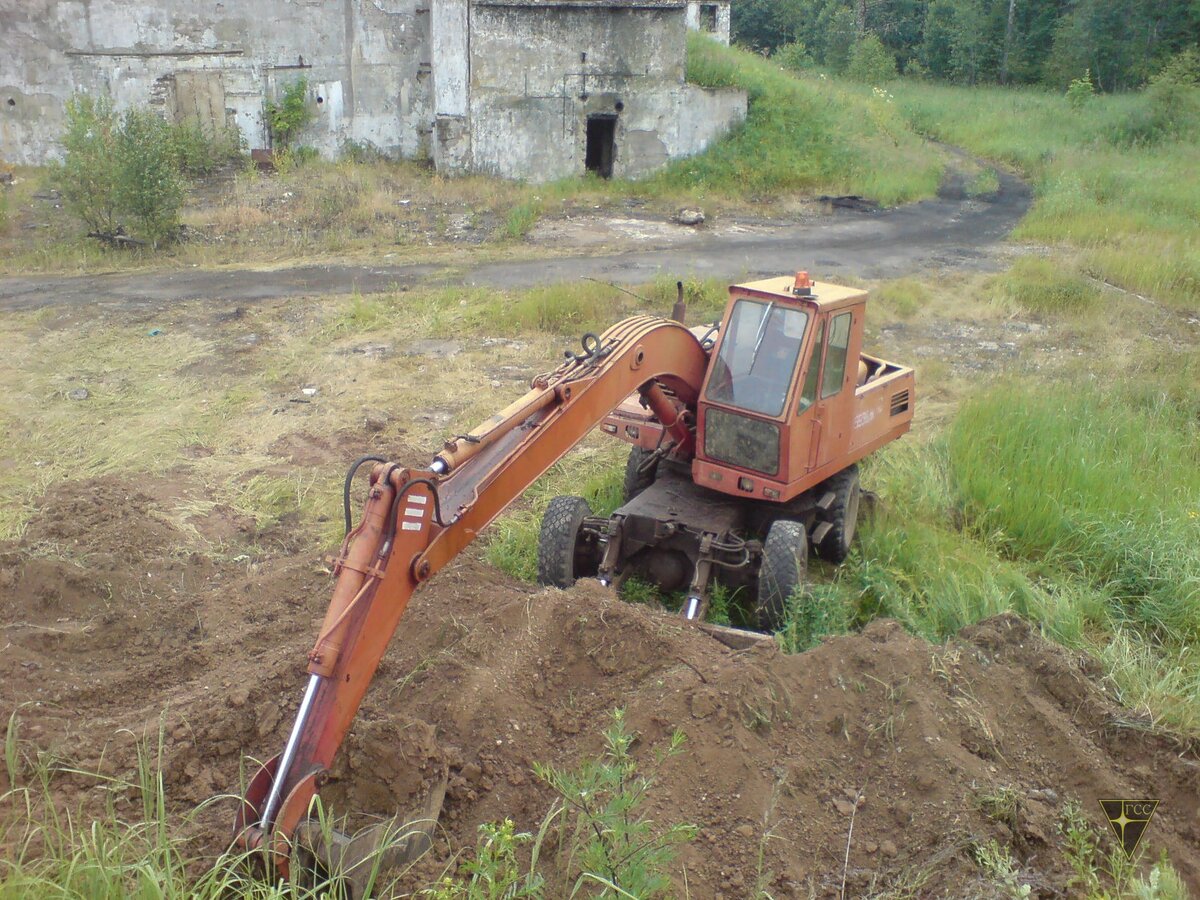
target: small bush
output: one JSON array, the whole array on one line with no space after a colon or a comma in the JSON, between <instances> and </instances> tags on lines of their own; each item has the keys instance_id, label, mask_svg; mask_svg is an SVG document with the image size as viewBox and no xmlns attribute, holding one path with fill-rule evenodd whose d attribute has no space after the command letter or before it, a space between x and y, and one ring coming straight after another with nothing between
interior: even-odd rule
<instances>
[{"instance_id":1,"label":"small bush","mask_svg":"<svg viewBox=\"0 0 1200 900\"><path fill-rule=\"evenodd\" d=\"M288 147L279 152L275 153L273 159L276 171L281 175L285 175L316 160L319 155L317 150L312 147L301 146L297 147Z\"/></svg>"},{"instance_id":2,"label":"small bush","mask_svg":"<svg viewBox=\"0 0 1200 900\"><path fill-rule=\"evenodd\" d=\"M1066 91L1066 98L1071 108L1077 110L1082 109L1095 94L1095 89L1091 79L1090 69L1085 71L1084 75L1071 81Z\"/></svg>"},{"instance_id":3,"label":"small bush","mask_svg":"<svg viewBox=\"0 0 1200 900\"><path fill-rule=\"evenodd\" d=\"M682 823L658 829L645 815L644 804L656 778L642 773L631 752L636 736L627 730L623 709L612 712L612 725L604 732L605 750L601 759L587 761L575 772L535 763L534 772L557 793L564 817L562 847L568 848L569 857L581 871L568 895L575 896L584 888L587 896L606 898L641 898L647 900L666 896L671 884L668 870L673 864L678 847L692 840L699 829ZM668 747L658 754L658 764L680 753L685 739L681 731L673 732Z\"/></svg>"},{"instance_id":4,"label":"small bush","mask_svg":"<svg viewBox=\"0 0 1200 900\"><path fill-rule=\"evenodd\" d=\"M1200 77L1194 67L1200 64L1195 61L1194 54L1190 54L1184 59L1179 59L1168 65L1152 79L1145 93L1152 119L1163 136L1180 137L1197 130L1200 125Z\"/></svg>"},{"instance_id":5,"label":"small bush","mask_svg":"<svg viewBox=\"0 0 1200 900\"><path fill-rule=\"evenodd\" d=\"M928 81L931 77L929 70L918 60L914 58L908 61L904 68L903 74L906 79L917 81Z\"/></svg>"},{"instance_id":6,"label":"small bush","mask_svg":"<svg viewBox=\"0 0 1200 900\"><path fill-rule=\"evenodd\" d=\"M536 223L541 214L542 206L540 199L534 198L517 204L511 208L505 219L501 229L502 236L509 239L517 240L526 236Z\"/></svg>"},{"instance_id":7,"label":"small bush","mask_svg":"<svg viewBox=\"0 0 1200 900\"><path fill-rule=\"evenodd\" d=\"M66 128L62 141L65 152L64 161L56 173L56 181L66 209L81 220L91 231L109 234L115 233L118 223L117 181L118 175L116 140L118 123L109 98L104 95L97 96L78 95L68 100L65 106Z\"/></svg>"},{"instance_id":8,"label":"small bush","mask_svg":"<svg viewBox=\"0 0 1200 900\"><path fill-rule=\"evenodd\" d=\"M131 110L118 119L108 97L77 96L66 102L67 129L63 139L65 158L55 177L67 209L83 221L92 232L111 237L131 227L137 237L157 247L177 229L184 190L171 125L147 110Z\"/></svg>"},{"instance_id":9,"label":"small bush","mask_svg":"<svg viewBox=\"0 0 1200 900\"><path fill-rule=\"evenodd\" d=\"M878 84L894 80L897 76L896 60L894 56L882 43L876 35L868 34L854 43L851 48L845 76L853 80L869 84Z\"/></svg>"},{"instance_id":10,"label":"small bush","mask_svg":"<svg viewBox=\"0 0 1200 900\"><path fill-rule=\"evenodd\" d=\"M269 100L265 105L267 123L273 147L283 150L288 149L294 139L313 119L314 115L307 102L308 79L302 77L285 88L278 103Z\"/></svg>"},{"instance_id":11,"label":"small bush","mask_svg":"<svg viewBox=\"0 0 1200 900\"><path fill-rule=\"evenodd\" d=\"M221 130L210 136L198 125L193 123L175 124L171 130L171 138L179 170L188 175L197 176L210 174L229 162L239 159L244 152L243 139L237 129L232 127Z\"/></svg>"},{"instance_id":12,"label":"small bush","mask_svg":"<svg viewBox=\"0 0 1200 900\"><path fill-rule=\"evenodd\" d=\"M342 142L340 150L340 158L355 164L370 164L382 161L387 158L385 153L374 144L369 141L357 141L348 139Z\"/></svg>"},{"instance_id":13,"label":"small bush","mask_svg":"<svg viewBox=\"0 0 1200 900\"><path fill-rule=\"evenodd\" d=\"M805 45L801 42L792 42L779 47L774 53L771 58L785 69L798 72L812 67L813 61Z\"/></svg>"},{"instance_id":14,"label":"small bush","mask_svg":"<svg viewBox=\"0 0 1200 900\"><path fill-rule=\"evenodd\" d=\"M904 278L889 281L874 287L871 292L871 300L873 307L893 314L900 318L909 318L929 302L930 292L924 281L914 278Z\"/></svg>"},{"instance_id":15,"label":"small bush","mask_svg":"<svg viewBox=\"0 0 1200 900\"><path fill-rule=\"evenodd\" d=\"M843 634L849 630L854 610L837 583L831 584L812 583L797 586L788 601L787 612L783 627L776 637L785 652L801 652L818 645L825 636Z\"/></svg>"},{"instance_id":16,"label":"small bush","mask_svg":"<svg viewBox=\"0 0 1200 900\"><path fill-rule=\"evenodd\" d=\"M172 139L171 126L154 113L142 110L130 110L123 118L116 142L118 175L116 199L119 208L136 222L136 234L156 247L171 236L178 226L184 190Z\"/></svg>"},{"instance_id":17,"label":"small bush","mask_svg":"<svg viewBox=\"0 0 1200 900\"><path fill-rule=\"evenodd\" d=\"M533 869L536 864L536 846L534 862L529 872L523 872L517 854L518 848L532 841L533 837L530 833L517 833L512 819L505 819L501 824L485 823L479 827L480 836L475 858L462 863L460 879L446 875L434 888L423 892L432 900L540 900L544 878Z\"/></svg>"},{"instance_id":18,"label":"small bush","mask_svg":"<svg viewBox=\"0 0 1200 900\"><path fill-rule=\"evenodd\" d=\"M1178 84L1196 87L1200 85L1200 50L1193 48L1188 48L1170 58L1153 78L1153 82L1168 81Z\"/></svg>"}]
</instances>

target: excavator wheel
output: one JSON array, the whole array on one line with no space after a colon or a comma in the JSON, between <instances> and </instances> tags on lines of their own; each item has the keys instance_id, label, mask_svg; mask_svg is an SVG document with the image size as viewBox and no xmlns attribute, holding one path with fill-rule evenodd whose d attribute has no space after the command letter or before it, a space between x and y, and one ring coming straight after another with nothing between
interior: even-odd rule
<instances>
[{"instance_id":1,"label":"excavator wheel","mask_svg":"<svg viewBox=\"0 0 1200 900\"><path fill-rule=\"evenodd\" d=\"M825 531L819 541L814 541L812 548L821 559L838 564L846 559L856 532L861 496L860 480L857 465L853 464L825 481L819 490L833 492L835 499L828 509L819 513L817 530ZM828 523L831 527L827 529L820 529L821 523Z\"/></svg>"},{"instance_id":2,"label":"excavator wheel","mask_svg":"<svg viewBox=\"0 0 1200 900\"><path fill-rule=\"evenodd\" d=\"M586 540L581 532L582 522L593 513L586 500L577 496L558 496L551 501L542 519L538 547L538 580L539 584L566 589L572 586L579 578L595 575L598 569L597 549Z\"/></svg>"},{"instance_id":3,"label":"excavator wheel","mask_svg":"<svg viewBox=\"0 0 1200 900\"><path fill-rule=\"evenodd\" d=\"M784 623L788 600L796 587L804 582L807 569L808 536L803 523L780 519L771 525L764 543L755 610L759 627L765 631L778 631Z\"/></svg>"},{"instance_id":4,"label":"excavator wheel","mask_svg":"<svg viewBox=\"0 0 1200 900\"><path fill-rule=\"evenodd\" d=\"M627 503L655 482L657 472L657 462L646 467L647 460L654 454L640 447L632 447L626 464L623 486L623 501Z\"/></svg>"}]
</instances>

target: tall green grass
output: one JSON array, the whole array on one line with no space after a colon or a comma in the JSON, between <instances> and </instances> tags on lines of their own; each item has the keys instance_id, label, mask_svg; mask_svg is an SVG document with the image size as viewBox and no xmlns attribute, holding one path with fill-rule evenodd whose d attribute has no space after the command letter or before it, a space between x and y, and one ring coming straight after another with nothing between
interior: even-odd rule
<instances>
[{"instance_id":1,"label":"tall green grass","mask_svg":"<svg viewBox=\"0 0 1200 900\"><path fill-rule=\"evenodd\" d=\"M1007 388L990 392L964 406L949 436L951 472L963 515L974 533L1006 557L1022 559L1080 579L1105 596L1112 624L1135 625L1163 641L1191 642L1200 634L1200 428L1168 400L1149 405L1126 401L1117 393L1075 386L1062 390Z\"/></svg>"},{"instance_id":2,"label":"tall green grass","mask_svg":"<svg viewBox=\"0 0 1200 900\"><path fill-rule=\"evenodd\" d=\"M788 192L860 193L889 205L934 194L944 166L940 154L917 135L886 96L864 96L828 81L821 83L800 78L756 54L724 46L701 34L689 34L687 80L709 88L734 87L748 91L749 106L746 124L699 155L673 163L663 172L640 183L648 190L700 188L715 193L776 199Z\"/></svg>"},{"instance_id":3,"label":"tall green grass","mask_svg":"<svg viewBox=\"0 0 1200 900\"><path fill-rule=\"evenodd\" d=\"M893 616L914 632L938 641L989 615L1011 610L1035 622L1055 641L1094 652L1105 664L1126 703L1187 734L1200 735L1200 655L1193 649L1200 630L1200 422L1188 402L1139 382L1114 384L1105 391L1085 382L1049 384L1029 381L1004 384L966 401L949 430L925 445L909 440L889 447L870 462L865 480L886 499L883 511L860 532L860 547L830 585L819 586L823 601L843 608L828 621L860 624L880 616ZM820 634L791 627L783 638L799 650ZM797 598L797 617L803 617L806 598Z\"/></svg>"},{"instance_id":4,"label":"tall green grass","mask_svg":"<svg viewBox=\"0 0 1200 900\"><path fill-rule=\"evenodd\" d=\"M1035 89L993 88L961 88L904 81L892 85L898 108L918 131L1017 167L1031 177L1038 199L1015 233L1015 237L1084 250L1084 260L1095 276L1178 305L1200 307L1200 180L1194 176L1200 165L1200 123L1185 123L1180 130L1163 133L1147 130L1146 120L1157 115L1158 99L1146 93L1098 96L1074 110L1063 96Z\"/></svg>"}]
</instances>

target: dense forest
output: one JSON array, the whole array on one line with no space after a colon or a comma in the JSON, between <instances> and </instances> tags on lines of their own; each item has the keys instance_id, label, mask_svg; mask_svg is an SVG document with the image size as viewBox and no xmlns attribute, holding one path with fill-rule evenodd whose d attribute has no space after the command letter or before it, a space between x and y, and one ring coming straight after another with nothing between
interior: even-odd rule
<instances>
[{"instance_id":1,"label":"dense forest","mask_svg":"<svg viewBox=\"0 0 1200 900\"><path fill-rule=\"evenodd\" d=\"M894 65L900 73L964 83L1041 83L1061 89L1086 74L1098 90L1111 91L1133 88L1150 79L1172 56L1196 47L1200 37L1200 0L734 0L731 11L734 41L767 53L784 50L792 63L809 63L842 72L857 54L871 68Z\"/></svg>"}]
</instances>

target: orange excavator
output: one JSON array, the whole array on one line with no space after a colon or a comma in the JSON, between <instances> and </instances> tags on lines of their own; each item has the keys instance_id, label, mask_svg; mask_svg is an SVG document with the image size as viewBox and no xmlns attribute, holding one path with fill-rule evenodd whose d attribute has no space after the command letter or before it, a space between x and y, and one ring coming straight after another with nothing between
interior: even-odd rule
<instances>
[{"instance_id":1,"label":"orange excavator","mask_svg":"<svg viewBox=\"0 0 1200 900\"><path fill-rule=\"evenodd\" d=\"M734 285L720 322L688 329L681 287L672 318L638 315L591 335L554 370L534 378L529 392L473 430L446 442L427 469L415 470L367 456L346 477L347 535L335 563L333 597L308 660L308 680L287 745L252 776L236 822L237 844L286 878L294 842L414 591L441 570L534 481L596 427L632 444L626 471L624 504L609 517L594 516L582 497L555 497L543 518L537 555L540 582L565 587L586 576L614 586L632 573L685 596L681 615L701 624L713 580L744 589L760 627L769 631L783 621L789 596L804 578L809 551L836 563L844 560L854 536L861 494L856 462L909 430L914 409L914 370L862 352L867 292L812 280L800 274ZM374 460L366 506L358 524L350 529L349 489L356 468ZM440 794L426 806L436 820Z\"/></svg>"}]
</instances>

